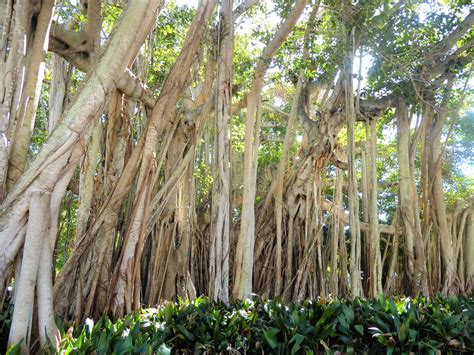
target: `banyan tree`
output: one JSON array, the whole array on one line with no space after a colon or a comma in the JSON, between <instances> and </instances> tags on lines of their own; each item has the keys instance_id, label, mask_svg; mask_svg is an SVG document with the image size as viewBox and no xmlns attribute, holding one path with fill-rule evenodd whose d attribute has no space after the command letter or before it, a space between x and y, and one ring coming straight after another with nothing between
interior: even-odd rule
<instances>
[{"instance_id":1,"label":"banyan tree","mask_svg":"<svg viewBox=\"0 0 474 355\"><path fill-rule=\"evenodd\" d=\"M204 294L222 302L249 297L253 293L265 298L296 300L324 297L376 297L380 294L394 295L472 294L474 290L474 228L472 151L474 124L472 80L474 11L468 2L458 1L327 0L263 1L200 0L187 4L157 0L123 1L1 0L0 17L0 309L8 301L14 305L9 344L22 341L24 351L39 337L42 345L57 334L54 316L77 322L106 313L120 316L146 305Z\"/></svg>"}]
</instances>

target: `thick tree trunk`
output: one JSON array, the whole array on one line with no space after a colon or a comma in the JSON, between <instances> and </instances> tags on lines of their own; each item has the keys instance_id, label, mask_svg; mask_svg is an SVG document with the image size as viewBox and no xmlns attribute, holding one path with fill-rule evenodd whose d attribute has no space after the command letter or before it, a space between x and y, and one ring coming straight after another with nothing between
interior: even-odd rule
<instances>
[{"instance_id":1,"label":"thick tree trunk","mask_svg":"<svg viewBox=\"0 0 474 355\"><path fill-rule=\"evenodd\" d=\"M369 208L370 204L370 198L369 187L371 178L370 173L370 144L369 146L370 139L369 126L368 122L365 122L367 145L366 147L361 149L361 203L362 221L370 226L370 212ZM362 257L362 263L361 268L368 271L369 277L363 279L363 289L368 295L370 292L370 283L372 279L370 276L371 272L372 259L370 257L371 233L371 230L361 231Z\"/></svg>"},{"instance_id":2,"label":"thick tree trunk","mask_svg":"<svg viewBox=\"0 0 474 355\"><path fill-rule=\"evenodd\" d=\"M74 170L71 170L57 183L52 193L49 207L50 211L49 227L42 246L40 263L38 271L38 277L36 283L36 287L38 294L37 307L38 305L38 318L40 342L41 346L45 346L49 338L53 344L57 345L59 341L59 332L56 326L53 302L53 283L55 267L53 258L54 250L57 241L58 233L58 224L61 202Z\"/></svg>"},{"instance_id":3,"label":"thick tree trunk","mask_svg":"<svg viewBox=\"0 0 474 355\"><path fill-rule=\"evenodd\" d=\"M38 272L37 286L38 298L38 324L43 325L39 330L40 341L42 346L46 345L45 340L49 339L56 344L59 340L59 336L54 317L53 297L52 286L55 268L53 256L58 234L58 222L62 198L74 171L71 169L56 185L51 195L50 206L50 216L49 227L42 246L41 257L41 261ZM49 119L49 134L53 131L63 112L64 106L67 96L66 88L67 86L67 78L65 70L68 66L60 57L53 58L53 67L59 71L53 77L50 89L50 96L49 100L50 104Z\"/></svg>"},{"instance_id":4,"label":"thick tree trunk","mask_svg":"<svg viewBox=\"0 0 474 355\"><path fill-rule=\"evenodd\" d=\"M84 245L84 235L78 235L71 256L61 270L54 288L55 306L56 312L66 319L74 318L78 323L88 315L94 317L105 309L112 271L112 262L115 240L117 231L123 234L118 225L119 219L127 215L127 211L119 212L119 204L109 203L110 192L116 187L117 181L122 174L124 166L127 162L129 149L132 145L131 118L128 114L126 101L123 94L115 92L111 97L108 107L107 116L108 116L105 136L104 181L101 193L97 198L112 208L105 213L99 229L94 231L96 238L90 242L89 248L85 251L80 248ZM85 279L89 287L83 285ZM70 263L75 259L77 263ZM98 225L93 223L92 228ZM82 256L76 259L77 254Z\"/></svg>"},{"instance_id":5,"label":"thick tree trunk","mask_svg":"<svg viewBox=\"0 0 474 355\"><path fill-rule=\"evenodd\" d=\"M192 168L196 153L196 142L200 142L207 119L215 108L215 102L211 91L215 76L215 62L211 57L207 63L206 76L202 83L198 84L199 89L192 89L194 100L186 98L183 100L184 116L175 130L170 132L169 149L165 148L163 154L167 155L165 169L165 182L156 193L152 202L153 215L148 222L152 232L148 267L151 271L147 276L145 302L153 304L167 300L173 300L177 297L191 299L197 295L194 283L199 277L205 278L205 282L201 284L201 290L208 290L207 279L208 263L202 264L207 270L197 277L194 272L192 276L190 266L193 261L193 252L198 242L195 238L198 232L196 228L194 198L195 198L194 181ZM205 248L210 247L207 242Z\"/></svg>"},{"instance_id":6,"label":"thick tree trunk","mask_svg":"<svg viewBox=\"0 0 474 355\"><path fill-rule=\"evenodd\" d=\"M395 232L392 237L392 247L391 245L392 252L390 264L388 271L386 275L386 278L384 286L384 294L395 294L394 289L395 291L395 283L400 279L400 275L398 267L399 263L398 259L399 251L399 236L397 232ZM398 230L399 210L397 209L393 217L392 222L392 226L394 226L396 231Z\"/></svg>"},{"instance_id":7,"label":"thick tree trunk","mask_svg":"<svg viewBox=\"0 0 474 355\"><path fill-rule=\"evenodd\" d=\"M285 177L287 169L289 153L294 140L295 132L294 126L298 115L303 88L306 85L303 83L305 76L304 66L300 71L296 88L295 93L293 97L291 109L285 133L281 156L279 163L273 190L276 228L276 274L274 295L280 295L282 290L282 247L283 225L283 210L284 202L283 197ZM305 31L303 43L303 63L307 60L309 53L309 39L310 35L314 30L316 16L319 9L319 1L313 8ZM288 276L291 280L291 266L288 270ZM309 225L308 219L306 224Z\"/></svg>"},{"instance_id":8,"label":"thick tree trunk","mask_svg":"<svg viewBox=\"0 0 474 355\"><path fill-rule=\"evenodd\" d=\"M294 276L288 281L284 282L283 288L288 293L294 284L294 291L288 295L296 299L304 297L316 297L325 286L326 281L321 282L321 273L325 273L326 257L324 252L325 248L323 241L323 225L317 221L321 221L321 211L327 207L319 198L317 184L317 180L326 163L335 157L337 133L343 121L341 115L328 112L323 112L318 121L314 126L313 134L308 138L312 139L301 147L288 172L284 188L287 209L290 213L286 214L284 222L288 227L283 239L292 237L293 245ZM263 297L270 297L273 292L275 281L275 275L270 271L275 269L275 254L276 246L274 205L268 202L260 207L257 214L257 232L261 237L256 241L255 252L255 292ZM285 256L284 265L288 270L288 263ZM346 260L345 254L341 254L342 262ZM290 223L292 232L290 233Z\"/></svg>"},{"instance_id":9,"label":"thick tree trunk","mask_svg":"<svg viewBox=\"0 0 474 355\"><path fill-rule=\"evenodd\" d=\"M424 106L423 114L423 118L419 128L421 139L421 156L420 179L420 200L419 207L421 214L421 233L423 246L425 254L425 260L427 273L426 278L431 290L436 289L437 279L437 273L433 271L436 267L436 263L431 252L434 245L433 240L430 236L432 229L432 224L430 198L430 177L429 173L430 149L431 141L430 137L431 133L432 117L432 108L430 104L426 103Z\"/></svg>"}]
</instances>

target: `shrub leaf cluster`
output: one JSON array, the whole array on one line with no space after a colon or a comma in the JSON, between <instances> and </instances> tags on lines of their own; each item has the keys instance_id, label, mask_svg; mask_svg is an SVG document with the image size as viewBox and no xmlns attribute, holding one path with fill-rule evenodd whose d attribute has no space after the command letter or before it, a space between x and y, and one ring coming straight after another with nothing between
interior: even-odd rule
<instances>
[{"instance_id":1,"label":"shrub leaf cluster","mask_svg":"<svg viewBox=\"0 0 474 355\"><path fill-rule=\"evenodd\" d=\"M206 353L259 354L263 353L284 354L335 354L339 353L392 354L410 354L414 353L433 354L445 353L452 354L474 352L474 299L454 296L446 298L437 296L429 300L424 298L381 298L376 300L356 299L352 301L336 299L323 299L286 304L277 299L273 300L250 299L233 303L229 305L201 297L193 301L183 301L163 304L157 308L147 308L115 320L104 316L94 322L89 318L80 326L74 328L60 325L61 339L59 352L63 354L82 354L86 353L103 354L195 354ZM47 353L54 353L59 350L51 347L42 350ZM17 348L12 348L9 353L14 353Z\"/></svg>"}]
</instances>

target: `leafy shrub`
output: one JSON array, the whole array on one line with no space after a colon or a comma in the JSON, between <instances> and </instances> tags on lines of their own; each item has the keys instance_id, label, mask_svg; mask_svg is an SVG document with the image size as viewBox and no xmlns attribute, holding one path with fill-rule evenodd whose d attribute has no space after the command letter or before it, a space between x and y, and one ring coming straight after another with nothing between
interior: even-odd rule
<instances>
[{"instance_id":1,"label":"leafy shrub","mask_svg":"<svg viewBox=\"0 0 474 355\"><path fill-rule=\"evenodd\" d=\"M157 354L226 353L243 353L306 354L333 353L402 354L416 353L429 354L448 353L474 353L474 299L455 297L443 298L438 296L430 300L409 298L369 300L356 299L352 301L333 299L284 304L278 300L265 301L258 299L241 301L227 305L202 297L190 302L166 303L155 309L151 308L130 314L123 318L115 320L105 317L100 318L95 324L89 319L79 327L66 329L60 326L62 337L59 351L64 354L82 354L86 353L105 354L153 353Z\"/></svg>"},{"instance_id":2,"label":"leafy shrub","mask_svg":"<svg viewBox=\"0 0 474 355\"><path fill-rule=\"evenodd\" d=\"M3 311L0 306L0 354L4 354L6 351L9 331L12 317L13 313L13 307L10 302L9 292L3 303Z\"/></svg>"}]
</instances>

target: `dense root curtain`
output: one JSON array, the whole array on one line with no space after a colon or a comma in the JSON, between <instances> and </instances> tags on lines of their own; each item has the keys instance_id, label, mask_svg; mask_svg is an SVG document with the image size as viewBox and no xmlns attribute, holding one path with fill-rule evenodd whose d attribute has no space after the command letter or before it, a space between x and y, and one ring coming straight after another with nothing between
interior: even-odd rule
<instances>
[{"instance_id":1,"label":"dense root curtain","mask_svg":"<svg viewBox=\"0 0 474 355\"><path fill-rule=\"evenodd\" d=\"M51 280L46 270L52 270L52 255L56 234L51 241L46 231L50 229L55 230L48 215L41 215L50 211L54 214L68 184L63 179L69 175L82 155L96 118L101 112L110 94L116 86L115 72L122 73L134 58L155 20L160 1L150 1L130 4L105 47L95 68L88 76L86 82L63 114L56 128L41 151L2 203L0 214L0 253L3 257L0 263L2 294L10 266L23 246L23 255L19 272L21 281L16 286L16 295L25 295L15 299L15 307L9 340L10 345L22 341L24 350L28 348L30 331L34 317L34 304L38 306L38 328L54 333ZM40 330L40 340L43 345L48 337L53 339L55 334L47 334ZM45 255L40 258L43 248L48 248ZM44 276L49 282L41 282ZM36 292L31 291L36 285Z\"/></svg>"}]
</instances>

